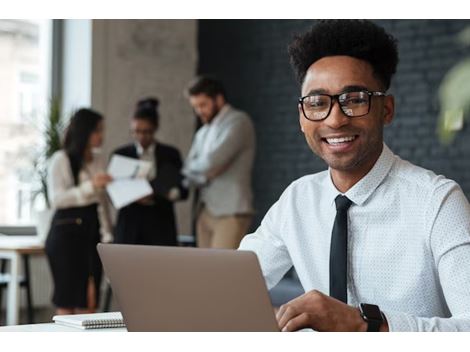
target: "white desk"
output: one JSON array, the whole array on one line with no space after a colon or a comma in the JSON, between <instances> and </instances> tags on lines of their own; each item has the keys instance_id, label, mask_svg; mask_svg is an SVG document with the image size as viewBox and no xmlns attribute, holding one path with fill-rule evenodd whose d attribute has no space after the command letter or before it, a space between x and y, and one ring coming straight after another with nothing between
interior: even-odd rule
<instances>
[{"instance_id":1,"label":"white desk","mask_svg":"<svg viewBox=\"0 0 470 352\"><path fill-rule=\"evenodd\" d=\"M92 329L85 329L75 328L53 323L45 323L41 324L20 325L0 327L0 333L3 332L127 332L127 328L114 328Z\"/></svg>"},{"instance_id":2,"label":"white desk","mask_svg":"<svg viewBox=\"0 0 470 352\"><path fill-rule=\"evenodd\" d=\"M10 273L11 278L8 284L7 295L6 321L7 325L14 325L18 324L19 308L20 299L19 292L19 283L20 263L21 255L28 254L44 254L44 244L39 240L37 236L10 236L0 235L0 259L6 259L10 260Z\"/></svg>"}]
</instances>

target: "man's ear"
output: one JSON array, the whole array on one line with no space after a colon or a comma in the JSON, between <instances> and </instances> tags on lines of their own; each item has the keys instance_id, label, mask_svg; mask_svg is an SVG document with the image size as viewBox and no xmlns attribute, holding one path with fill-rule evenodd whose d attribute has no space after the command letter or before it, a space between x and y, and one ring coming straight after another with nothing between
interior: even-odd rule
<instances>
[{"instance_id":1,"label":"man's ear","mask_svg":"<svg viewBox=\"0 0 470 352\"><path fill-rule=\"evenodd\" d=\"M304 134L304 130L302 122L304 118L303 115L302 109L300 104L298 104L299 121L300 126L301 128L301 130Z\"/></svg>"},{"instance_id":2,"label":"man's ear","mask_svg":"<svg viewBox=\"0 0 470 352\"><path fill-rule=\"evenodd\" d=\"M390 125L394 117L395 103L394 96L392 95L387 95L384 99L384 125Z\"/></svg>"},{"instance_id":3,"label":"man's ear","mask_svg":"<svg viewBox=\"0 0 470 352\"><path fill-rule=\"evenodd\" d=\"M226 102L224 96L222 94L218 94L215 98L217 107L220 109L221 108L225 105Z\"/></svg>"}]
</instances>

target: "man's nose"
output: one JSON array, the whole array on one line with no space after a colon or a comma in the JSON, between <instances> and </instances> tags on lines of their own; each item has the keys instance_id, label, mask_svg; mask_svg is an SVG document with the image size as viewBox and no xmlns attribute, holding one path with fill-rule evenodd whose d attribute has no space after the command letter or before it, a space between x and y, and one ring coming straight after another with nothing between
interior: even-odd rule
<instances>
[{"instance_id":1,"label":"man's nose","mask_svg":"<svg viewBox=\"0 0 470 352\"><path fill-rule=\"evenodd\" d=\"M324 123L328 125L330 128L334 129L338 129L345 125L349 124L350 122L350 117L346 116L341 109L339 102L336 99L332 101L332 105L331 110L329 115L324 121Z\"/></svg>"}]
</instances>

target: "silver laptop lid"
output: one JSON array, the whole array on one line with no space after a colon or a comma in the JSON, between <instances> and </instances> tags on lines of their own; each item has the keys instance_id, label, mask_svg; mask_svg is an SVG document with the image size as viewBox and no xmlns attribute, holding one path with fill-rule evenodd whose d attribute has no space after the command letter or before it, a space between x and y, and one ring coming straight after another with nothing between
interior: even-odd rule
<instances>
[{"instance_id":1,"label":"silver laptop lid","mask_svg":"<svg viewBox=\"0 0 470 352\"><path fill-rule=\"evenodd\" d=\"M278 326L256 255L246 251L149 246L108 244L98 244L98 250L106 274L110 281L113 291L123 315L128 331L278 331Z\"/></svg>"}]
</instances>

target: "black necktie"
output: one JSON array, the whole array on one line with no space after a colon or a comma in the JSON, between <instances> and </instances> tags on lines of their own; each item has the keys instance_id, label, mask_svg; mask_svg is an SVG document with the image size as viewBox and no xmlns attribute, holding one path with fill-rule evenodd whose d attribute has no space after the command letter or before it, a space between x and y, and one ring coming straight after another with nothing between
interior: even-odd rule
<instances>
[{"instance_id":1,"label":"black necktie","mask_svg":"<svg viewBox=\"0 0 470 352\"><path fill-rule=\"evenodd\" d=\"M346 196L338 195L335 200L337 212L332 232L330 252L330 296L347 303L347 240L348 236L347 225L347 212L352 203Z\"/></svg>"}]
</instances>

